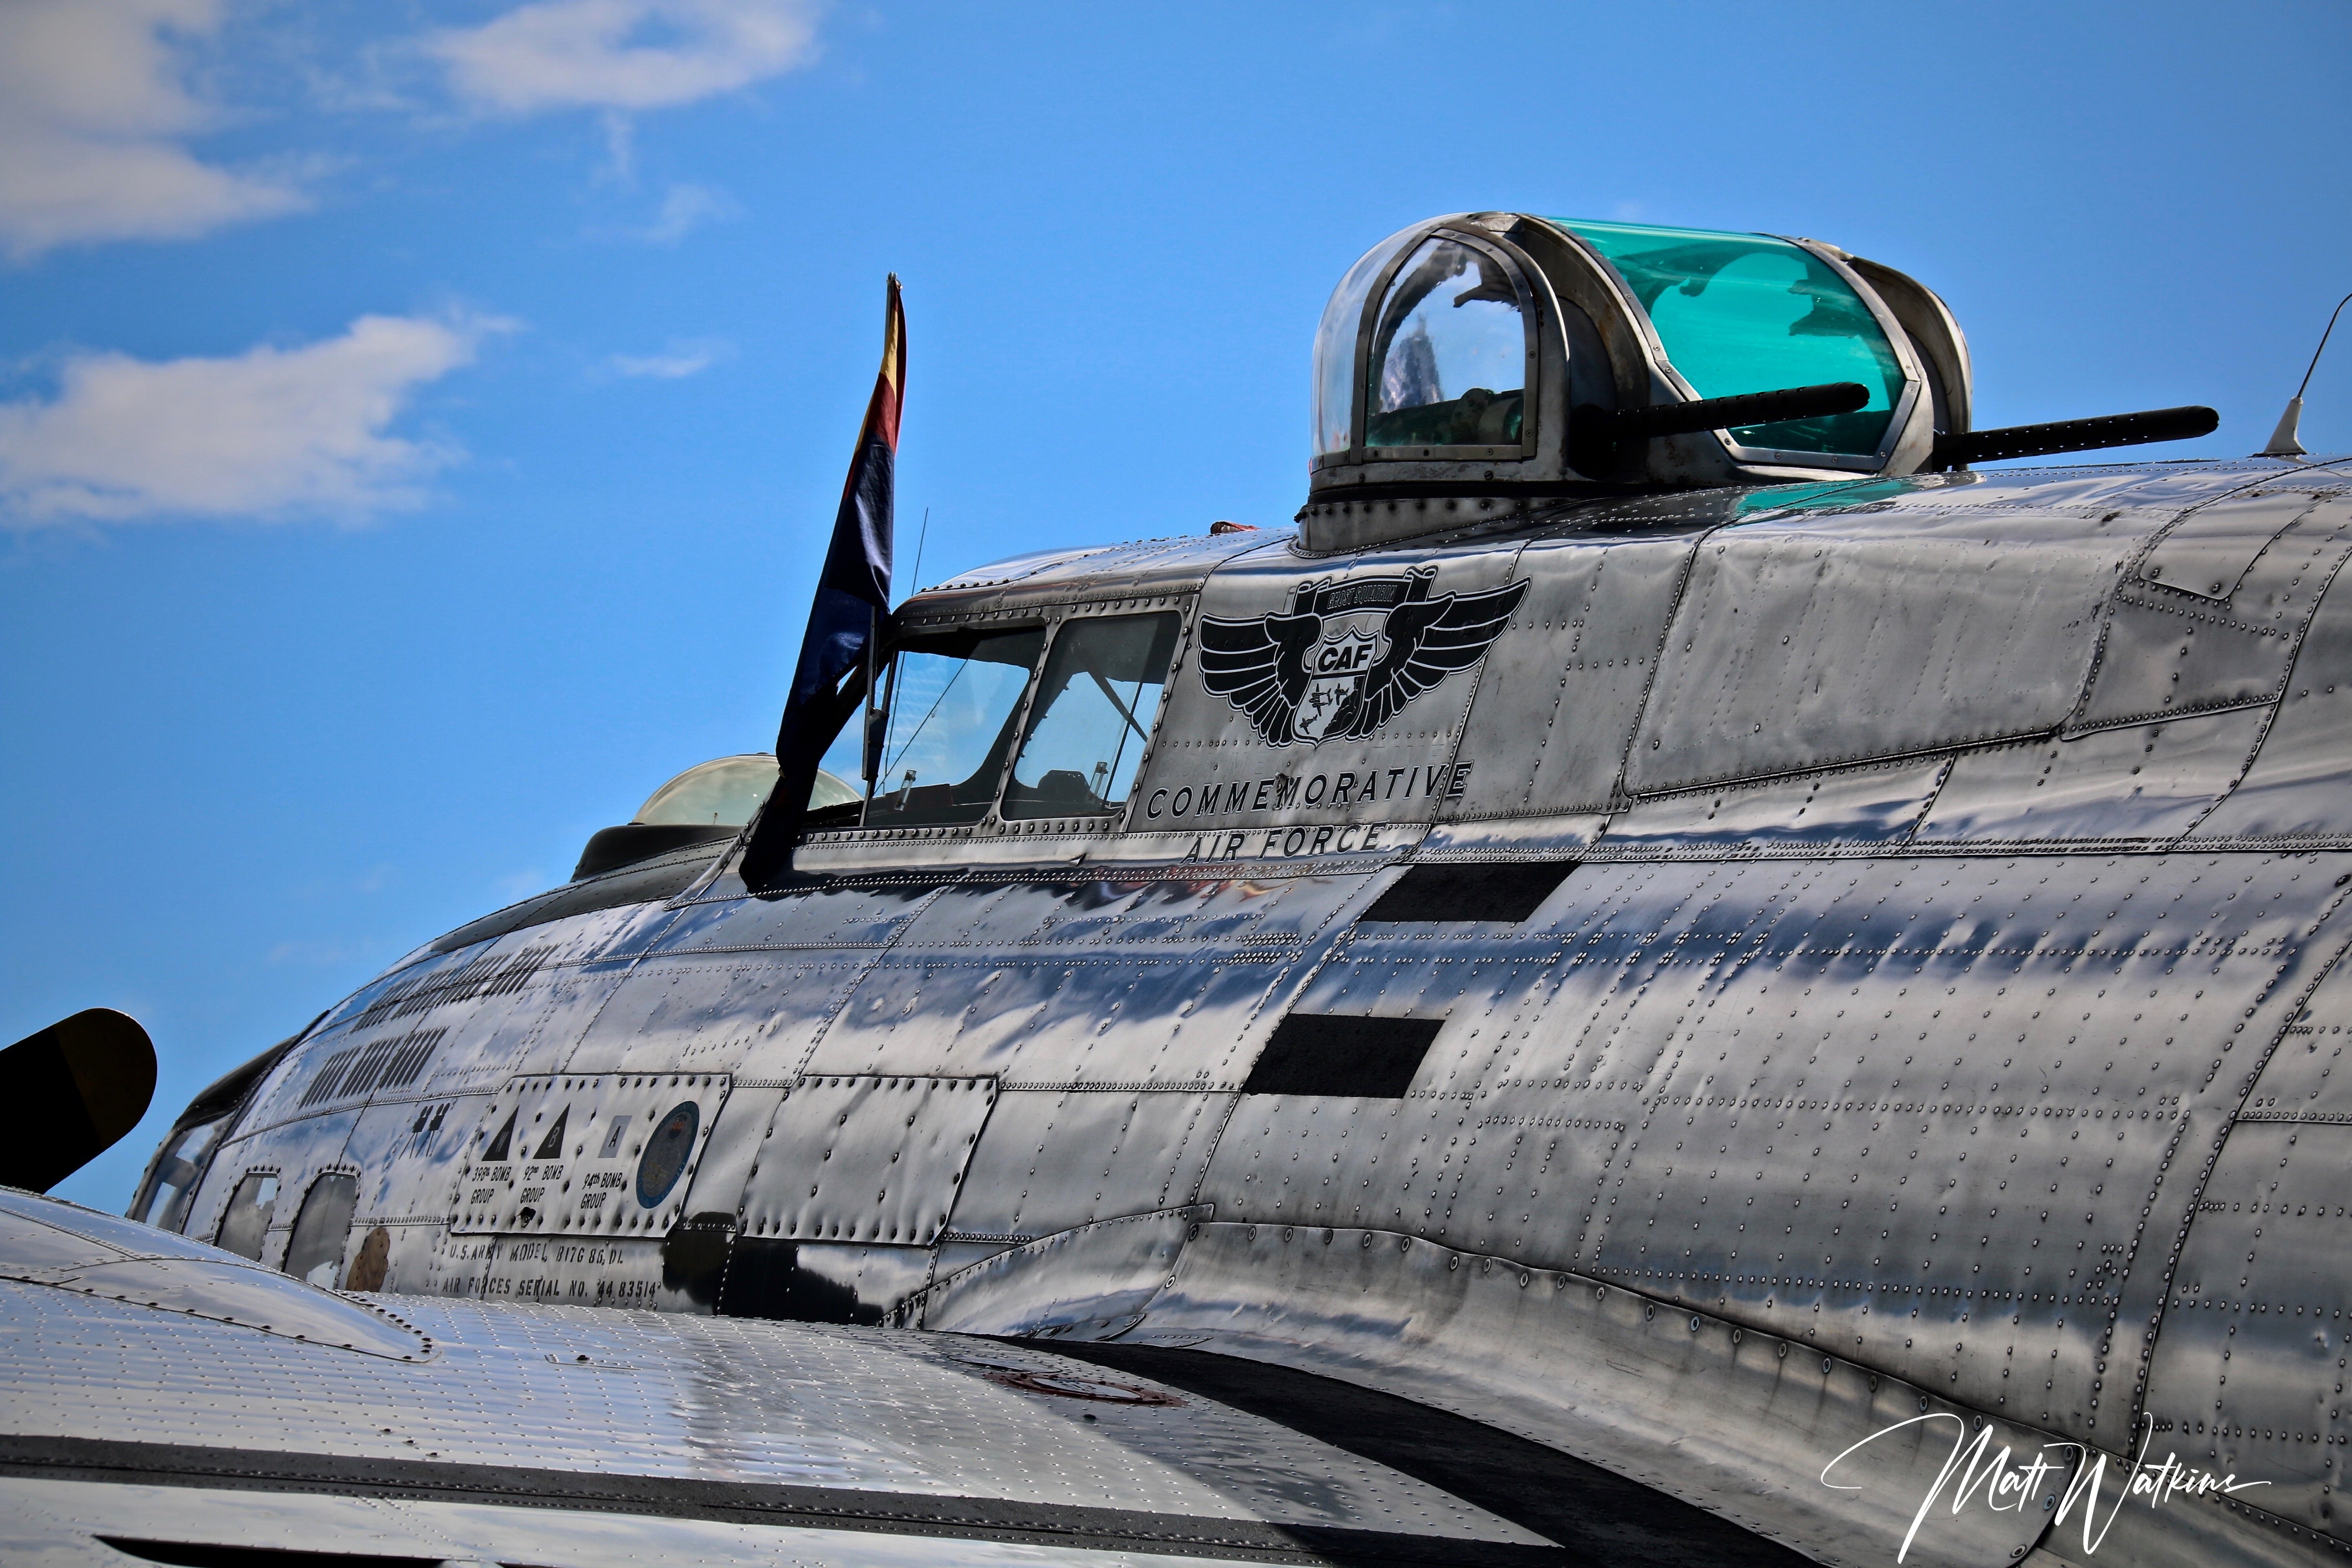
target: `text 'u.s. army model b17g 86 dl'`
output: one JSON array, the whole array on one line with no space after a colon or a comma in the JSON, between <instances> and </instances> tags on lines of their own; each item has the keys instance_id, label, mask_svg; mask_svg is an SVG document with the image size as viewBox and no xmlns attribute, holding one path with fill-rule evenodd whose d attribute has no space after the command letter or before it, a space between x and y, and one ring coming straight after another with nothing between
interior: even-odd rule
<instances>
[{"instance_id":1,"label":"text 'u.s. army model b17g 86 dl'","mask_svg":"<svg viewBox=\"0 0 2352 1568\"><path fill-rule=\"evenodd\" d=\"M903 335L893 287L887 349L773 754L703 763L590 843L574 880L434 941L197 1099L164 1140L126 1222L26 1194L5 1202L5 1538L55 1563L504 1562L1014 1563L2271 1564L2342 1561L2352 1267L2352 469L2278 437L2261 458L1969 472L1969 463L2203 434L2205 408L1978 431L1965 340L1937 297L1902 273L1819 242L1481 213L1424 222L1377 246L1339 284L1315 339L1312 479L1297 525L1024 556L887 603ZM94 1084L130 1022L86 1014L18 1048L86 1145L129 1124Z\"/></svg>"}]
</instances>

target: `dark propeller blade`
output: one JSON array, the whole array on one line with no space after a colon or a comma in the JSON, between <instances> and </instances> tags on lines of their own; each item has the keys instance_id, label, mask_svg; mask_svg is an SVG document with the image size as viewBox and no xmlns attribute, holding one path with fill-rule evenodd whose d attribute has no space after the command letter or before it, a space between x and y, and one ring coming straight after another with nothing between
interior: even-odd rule
<instances>
[{"instance_id":1,"label":"dark propeller blade","mask_svg":"<svg viewBox=\"0 0 2352 1568\"><path fill-rule=\"evenodd\" d=\"M2218 413L2210 407L2190 405L2091 418L1958 433L1938 433L1927 468L1943 468L2008 458L2049 455L2196 437L2211 433L2218 426Z\"/></svg>"},{"instance_id":2,"label":"dark propeller blade","mask_svg":"<svg viewBox=\"0 0 2352 1568\"><path fill-rule=\"evenodd\" d=\"M149 1035L134 1019L112 1009L94 1008L77 1013L0 1051L0 1102L12 1106L18 1132L0 1144L0 1183L43 1192L93 1160L131 1130L147 1111L156 1080L156 1060Z\"/></svg>"}]
</instances>

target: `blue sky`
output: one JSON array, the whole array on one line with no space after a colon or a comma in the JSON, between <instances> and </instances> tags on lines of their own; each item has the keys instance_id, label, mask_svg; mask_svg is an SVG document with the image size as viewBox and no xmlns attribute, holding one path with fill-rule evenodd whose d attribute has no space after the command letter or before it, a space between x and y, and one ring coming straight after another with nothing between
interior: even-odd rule
<instances>
[{"instance_id":1,"label":"blue sky","mask_svg":"<svg viewBox=\"0 0 2352 1568\"><path fill-rule=\"evenodd\" d=\"M1446 210L1496 208L1811 235L1909 270L1946 295L1972 339L1981 426L2210 402L2221 430L2158 455L2242 454L2261 446L2352 271L2352 9L2339 2L2242 5L980 5L699 0L257 4L240 0L9 0L0 18L0 1041L93 1004L125 1008L152 1030L163 1067L150 1122L61 1190L119 1209L159 1131L191 1093L424 940L566 875L583 842L686 764L770 743L839 482L877 355L883 274L905 279L911 362L900 469L902 594L927 507L926 580L1017 550L1285 521L1304 498L1309 336L1325 296L1357 254L1404 223ZM2352 342L2314 378L2304 435L2315 451L2352 449Z\"/></svg>"}]
</instances>

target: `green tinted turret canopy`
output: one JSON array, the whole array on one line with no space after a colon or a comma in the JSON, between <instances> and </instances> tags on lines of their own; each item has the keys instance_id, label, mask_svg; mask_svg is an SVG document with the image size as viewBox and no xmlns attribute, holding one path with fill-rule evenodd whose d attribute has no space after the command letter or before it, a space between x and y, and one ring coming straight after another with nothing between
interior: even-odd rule
<instances>
[{"instance_id":1,"label":"green tinted turret canopy","mask_svg":"<svg viewBox=\"0 0 2352 1568\"><path fill-rule=\"evenodd\" d=\"M1485 212L1429 220L1391 236L1351 268L1331 298L1316 337L1308 535L1333 545L1442 526L1444 511L1506 512L1540 500L1634 486L1675 487L1915 471L1927 461L1938 434L1967 430L1968 363L1965 343L1941 300L1906 276L1815 240ZM1661 411L1731 397L1752 399L1738 407L1669 416Z\"/></svg>"},{"instance_id":2,"label":"green tinted turret canopy","mask_svg":"<svg viewBox=\"0 0 2352 1568\"><path fill-rule=\"evenodd\" d=\"M1906 380L1888 334L1858 293L1822 257L1773 237L1555 218L1550 220L1587 243L1609 263L1644 309L1673 367L1701 398L1711 398L1834 382L1859 382L1871 395L1860 412L1731 430L1741 446L1779 451L1874 456L1882 445Z\"/></svg>"}]
</instances>

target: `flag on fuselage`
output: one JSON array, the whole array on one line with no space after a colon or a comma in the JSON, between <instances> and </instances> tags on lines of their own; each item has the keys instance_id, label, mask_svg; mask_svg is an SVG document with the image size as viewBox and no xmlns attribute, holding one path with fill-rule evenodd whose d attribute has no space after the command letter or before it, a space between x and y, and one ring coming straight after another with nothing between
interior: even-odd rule
<instances>
[{"instance_id":1,"label":"flag on fuselage","mask_svg":"<svg viewBox=\"0 0 2352 1568\"><path fill-rule=\"evenodd\" d=\"M823 752L841 723L843 680L864 666L889 615L892 575L895 460L905 379L906 344L899 283L894 273L887 283L885 351L845 483L778 735L779 780L751 834L741 869L746 882L756 887L790 868L792 852Z\"/></svg>"}]
</instances>

